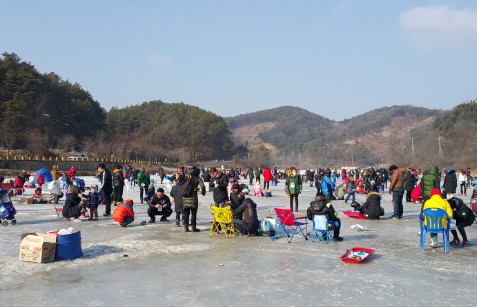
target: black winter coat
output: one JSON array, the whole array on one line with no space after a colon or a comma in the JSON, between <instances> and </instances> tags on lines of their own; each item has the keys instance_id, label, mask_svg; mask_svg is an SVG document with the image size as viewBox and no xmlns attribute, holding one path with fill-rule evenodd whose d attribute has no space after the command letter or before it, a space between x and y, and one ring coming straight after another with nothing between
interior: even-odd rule
<instances>
[{"instance_id":1,"label":"black winter coat","mask_svg":"<svg viewBox=\"0 0 477 307\"><path fill-rule=\"evenodd\" d=\"M307 210L307 217L309 220L313 220L313 215L326 215L328 220L340 220L337 216L333 206L324 199L322 200L316 200L311 202L309 207Z\"/></svg>"},{"instance_id":2,"label":"black winter coat","mask_svg":"<svg viewBox=\"0 0 477 307\"><path fill-rule=\"evenodd\" d=\"M173 198L174 198L175 208L175 212L178 213L182 213L183 211L183 196L180 192L180 186L178 183L171 188L170 196Z\"/></svg>"},{"instance_id":3,"label":"black winter coat","mask_svg":"<svg viewBox=\"0 0 477 307\"><path fill-rule=\"evenodd\" d=\"M202 180L197 176L193 176L192 178L187 178L180 184L187 184L186 181L188 180L192 180L192 186L193 184L192 193L189 197L183 197L183 204L184 208L193 208L197 209L198 207L198 194L200 191L202 195L205 195L206 191L205 190L205 186Z\"/></svg>"},{"instance_id":4,"label":"black winter coat","mask_svg":"<svg viewBox=\"0 0 477 307\"><path fill-rule=\"evenodd\" d=\"M102 192L106 195L110 195L112 192L112 176L111 172L107 169L104 169L103 173L101 174L100 179L102 186L100 190L100 192Z\"/></svg>"},{"instance_id":5,"label":"black winter coat","mask_svg":"<svg viewBox=\"0 0 477 307\"><path fill-rule=\"evenodd\" d=\"M228 185L228 181L227 177L224 173L220 173L218 177L215 178L216 183L213 195L213 198L215 203L219 203L228 201L228 193L227 189Z\"/></svg>"},{"instance_id":6,"label":"black winter coat","mask_svg":"<svg viewBox=\"0 0 477 307\"><path fill-rule=\"evenodd\" d=\"M235 215L241 215L243 216L242 221L247 224L251 224L257 226L260 224L258 217L256 208L256 204L249 198L248 198L244 200L244 201L234 212Z\"/></svg>"},{"instance_id":7,"label":"black winter coat","mask_svg":"<svg viewBox=\"0 0 477 307\"><path fill-rule=\"evenodd\" d=\"M417 181L417 180L413 174L412 171L408 170L407 170L405 174L405 190L413 192L412 191L414 188Z\"/></svg>"},{"instance_id":8,"label":"black winter coat","mask_svg":"<svg viewBox=\"0 0 477 307\"><path fill-rule=\"evenodd\" d=\"M445 175L443 186L445 193L454 193L456 192L457 184L457 177L455 173L456 172L450 172Z\"/></svg>"},{"instance_id":9,"label":"black winter coat","mask_svg":"<svg viewBox=\"0 0 477 307\"><path fill-rule=\"evenodd\" d=\"M372 192L367 195L367 197L366 201L361 208L362 213L367 215L369 220L370 219L378 219L381 215L381 195L378 193Z\"/></svg>"},{"instance_id":10,"label":"black winter coat","mask_svg":"<svg viewBox=\"0 0 477 307\"><path fill-rule=\"evenodd\" d=\"M465 206L464 202L459 198L454 197L448 201L450 205L453 210L453 217L456 221L457 227L461 224L465 225L466 226L470 226L474 223L475 217L475 216L472 210L466 205Z\"/></svg>"},{"instance_id":11,"label":"black winter coat","mask_svg":"<svg viewBox=\"0 0 477 307\"><path fill-rule=\"evenodd\" d=\"M118 172L114 172L114 175L112 181L114 187L123 187L124 185L124 181L123 172L121 171L116 171Z\"/></svg>"},{"instance_id":12,"label":"black winter coat","mask_svg":"<svg viewBox=\"0 0 477 307\"><path fill-rule=\"evenodd\" d=\"M234 193L231 194L230 198L232 210L234 211L242 204L245 199L244 193L240 192L236 194Z\"/></svg>"},{"instance_id":13,"label":"black winter coat","mask_svg":"<svg viewBox=\"0 0 477 307\"><path fill-rule=\"evenodd\" d=\"M66 196L66 198L65 203L63 207L62 213L63 217L68 218L78 218L81 214L81 206L79 206L81 201L81 199L77 194L71 193Z\"/></svg>"}]
</instances>

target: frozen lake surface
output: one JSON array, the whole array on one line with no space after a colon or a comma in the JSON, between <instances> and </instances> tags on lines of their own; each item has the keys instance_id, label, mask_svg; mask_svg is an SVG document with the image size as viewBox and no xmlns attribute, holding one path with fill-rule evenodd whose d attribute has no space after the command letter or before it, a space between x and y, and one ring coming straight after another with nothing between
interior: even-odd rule
<instances>
[{"instance_id":1,"label":"frozen lake surface","mask_svg":"<svg viewBox=\"0 0 477 307\"><path fill-rule=\"evenodd\" d=\"M0 226L0 267L0 291L3 305L18 306L137 306L238 306L263 304L281 306L315 306L329 304L341 306L423 306L477 306L475 261L477 254L477 233L475 224L466 228L471 245L467 247L453 246L445 255L442 248L433 249L428 246L424 252L419 249L419 216L420 205L404 203L404 218L400 220L353 220L341 214L343 242L326 244L297 237L290 244L283 238L273 241L266 237L233 237L228 239L223 236L209 237L211 217L209 207L213 194L201 197L198 218L200 233L185 233L182 227L176 227L174 222L175 214L170 217L171 223L159 223L122 229L109 218L100 217L99 221L65 222L56 216L53 205L16 205L18 225ZM20 234L27 232L44 232L71 226L81 231L84 257L75 260L43 264L29 263L18 260ZM283 181L273 188L273 198L253 198L258 205L259 218L274 216L273 207L288 208L288 202L283 191ZM366 247L375 249L376 253L367 262L360 264L348 264L341 261L340 256L352 247ZM300 213L304 214L316 191L304 183L304 191L300 196ZM147 206L136 204L134 208L136 215L134 226L147 219ZM392 213L391 196L385 192L383 203L387 217ZM333 201L334 208L341 212L351 208L342 201ZM124 197L139 202L139 191L127 192ZM349 227L355 224L366 226L370 231L356 231ZM95 183L92 177L83 177L88 183ZM358 195L357 200L364 203L364 195ZM99 207L100 216L104 212L104 206Z\"/></svg>"}]
</instances>

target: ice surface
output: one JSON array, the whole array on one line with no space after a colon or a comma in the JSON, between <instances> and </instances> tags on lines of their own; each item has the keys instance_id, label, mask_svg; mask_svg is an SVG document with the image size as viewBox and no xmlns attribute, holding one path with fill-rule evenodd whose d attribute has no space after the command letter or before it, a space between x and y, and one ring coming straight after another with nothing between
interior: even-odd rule
<instances>
[{"instance_id":1,"label":"ice surface","mask_svg":"<svg viewBox=\"0 0 477 307\"><path fill-rule=\"evenodd\" d=\"M403 220L359 220L360 225L372 230L361 233L350 228L356 221L341 214L343 242L326 244L297 237L290 244L283 238L273 241L266 237L233 237L215 236L209 239L211 193L200 199L198 225L202 233L186 233L174 224L175 213L169 218L171 222L138 226L141 221L147 220L147 206L138 204L139 192L126 192L124 198L132 198L135 202L136 220L133 227L123 229L109 218L79 223L65 222L56 217L53 205L16 205L18 225L0 226L0 291L3 303L14 306L124 306L151 305L168 306L237 306L266 304L278 306L300 305L313 306L329 304L340 306L360 306L395 305L474 306L477 299L476 274L473 268L477 252L476 225L465 228L472 244L465 248L452 246L449 252L444 254L442 248L434 249L427 247L423 253L419 248L419 226L418 217L420 205L405 203ZM47 264L26 263L18 260L20 234L27 232L44 232L72 226L81 231L84 257L71 261L63 261ZM271 187L274 197L252 197L258 205L258 217L274 216L273 207L289 207L281 183L276 187ZM339 257L352 247L366 247L375 249L376 253L367 262L360 264L346 264ZM304 191L300 196L300 214L304 213L316 190L304 184ZM391 196L383 193L383 204L388 217L391 212ZM351 209L342 201L332 201L338 212ZM357 200L364 203L364 196L358 194ZM86 179L87 183L94 183L93 177ZM104 211L104 206L99 206L100 216Z\"/></svg>"}]
</instances>

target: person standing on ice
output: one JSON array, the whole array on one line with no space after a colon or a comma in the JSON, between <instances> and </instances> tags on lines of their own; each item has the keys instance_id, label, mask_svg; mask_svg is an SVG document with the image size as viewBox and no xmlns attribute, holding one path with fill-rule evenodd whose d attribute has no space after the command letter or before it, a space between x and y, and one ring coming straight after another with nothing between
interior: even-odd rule
<instances>
[{"instance_id":1,"label":"person standing on ice","mask_svg":"<svg viewBox=\"0 0 477 307\"><path fill-rule=\"evenodd\" d=\"M389 192L392 193L392 197L394 209L393 215L390 218L395 219L401 220L403 213L403 201L405 181L405 171L403 168L399 168L395 165L391 165L389 169L390 173L392 177L391 182L389 188Z\"/></svg>"},{"instance_id":2,"label":"person standing on ice","mask_svg":"<svg viewBox=\"0 0 477 307\"><path fill-rule=\"evenodd\" d=\"M123 201L122 194L123 196L124 180L123 173L122 169L123 169L121 165L117 165L114 170L113 173L113 180L112 178L113 183L113 187L114 193L113 192L114 197L113 202L114 206L117 206L117 204Z\"/></svg>"},{"instance_id":3,"label":"person standing on ice","mask_svg":"<svg viewBox=\"0 0 477 307\"><path fill-rule=\"evenodd\" d=\"M190 172L187 177L180 184L186 186L191 183L191 191L190 195L183 196L182 200L183 202L183 217L184 231L189 233L189 225L191 225L191 232L201 232L196 226L197 213L198 207L198 192L200 192L204 197L206 192L205 186L200 176L200 170L195 166L191 168ZM190 222L189 220L189 216L191 216Z\"/></svg>"},{"instance_id":4,"label":"person standing on ice","mask_svg":"<svg viewBox=\"0 0 477 307\"><path fill-rule=\"evenodd\" d=\"M218 170L214 167L212 167L210 171L213 176L213 179L215 183L215 188L213 193L213 197L215 205L215 206L220 207L224 207L226 202L229 201L227 187L228 189L228 181L227 177L223 172Z\"/></svg>"},{"instance_id":5,"label":"person standing on ice","mask_svg":"<svg viewBox=\"0 0 477 307\"><path fill-rule=\"evenodd\" d=\"M97 171L99 175L100 184L99 191L100 194L103 194L104 198L103 202L104 202L106 208L104 213L103 216L110 216L111 214L111 195L113 190L112 181L112 176L111 172L107 169L104 163L100 163L97 168Z\"/></svg>"},{"instance_id":6,"label":"person standing on ice","mask_svg":"<svg viewBox=\"0 0 477 307\"><path fill-rule=\"evenodd\" d=\"M295 211L298 211L298 195L301 193L302 189L302 184L301 177L298 173L298 171L295 167L291 167L289 171L289 175L286 180L285 185L286 192L290 197L290 210L293 210L293 204L295 201Z\"/></svg>"},{"instance_id":7,"label":"person standing on ice","mask_svg":"<svg viewBox=\"0 0 477 307\"><path fill-rule=\"evenodd\" d=\"M150 179L148 174L146 172L144 167L142 170L143 171L138 172L137 175L137 183L139 187L140 197L140 199L141 205L144 201L144 194L147 194L148 192L148 188L150 184ZM161 183L162 185L162 181L161 179Z\"/></svg>"},{"instance_id":8,"label":"person standing on ice","mask_svg":"<svg viewBox=\"0 0 477 307\"><path fill-rule=\"evenodd\" d=\"M269 188L269 184L272 179L272 172L270 168L268 167L266 167L263 172L264 188L266 190L270 189Z\"/></svg>"}]
</instances>

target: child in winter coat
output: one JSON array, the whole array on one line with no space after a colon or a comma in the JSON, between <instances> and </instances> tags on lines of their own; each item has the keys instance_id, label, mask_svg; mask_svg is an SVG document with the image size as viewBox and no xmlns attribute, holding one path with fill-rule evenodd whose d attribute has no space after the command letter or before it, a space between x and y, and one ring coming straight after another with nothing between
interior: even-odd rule
<instances>
[{"instance_id":1,"label":"child in winter coat","mask_svg":"<svg viewBox=\"0 0 477 307\"><path fill-rule=\"evenodd\" d=\"M42 187L43 184L45 184L45 179L42 173L38 173L37 182L40 187Z\"/></svg>"},{"instance_id":2,"label":"child in winter coat","mask_svg":"<svg viewBox=\"0 0 477 307\"><path fill-rule=\"evenodd\" d=\"M129 199L127 199L122 202L118 203L118 205L113 214L113 219L120 224L121 227L126 227L134 221L133 201Z\"/></svg>"},{"instance_id":3,"label":"child in winter coat","mask_svg":"<svg viewBox=\"0 0 477 307\"><path fill-rule=\"evenodd\" d=\"M83 200L84 204L85 203L86 207L90 209L90 216L88 220L92 220L97 221L98 219L98 213L97 209L99 205L100 201L100 199L97 186L93 186L95 187L91 187L90 192L89 194L82 194ZM85 214L86 208L84 208L82 212L82 216L86 215Z\"/></svg>"},{"instance_id":4,"label":"child in winter coat","mask_svg":"<svg viewBox=\"0 0 477 307\"><path fill-rule=\"evenodd\" d=\"M33 199L33 203L36 204L42 203L42 189L43 188L39 187L37 188L36 188L32 197Z\"/></svg>"},{"instance_id":5,"label":"child in winter coat","mask_svg":"<svg viewBox=\"0 0 477 307\"><path fill-rule=\"evenodd\" d=\"M254 189L254 195L257 197L262 197L263 195L263 189L260 183L261 182L256 182Z\"/></svg>"},{"instance_id":6,"label":"child in winter coat","mask_svg":"<svg viewBox=\"0 0 477 307\"><path fill-rule=\"evenodd\" d=\"M150 183L145 197L144 200L145 203L148 203L153 196L155 195L155 188L153 183Z\"/></svg>"},{"instance_id":7,"label":"child in winter coat","mask_svg":"<svg viewBox=\"0 0 477 307\"><path fill-rule=\"evenodd\" d=\"M347 185L346 186L347 195L345 200L345 204L346 202L347 204L350 197L352 198L352 203L356 202L355 201L356 187L355 181L350 177L350 180L349 180Z\"/></svg>"}]
</instances>

